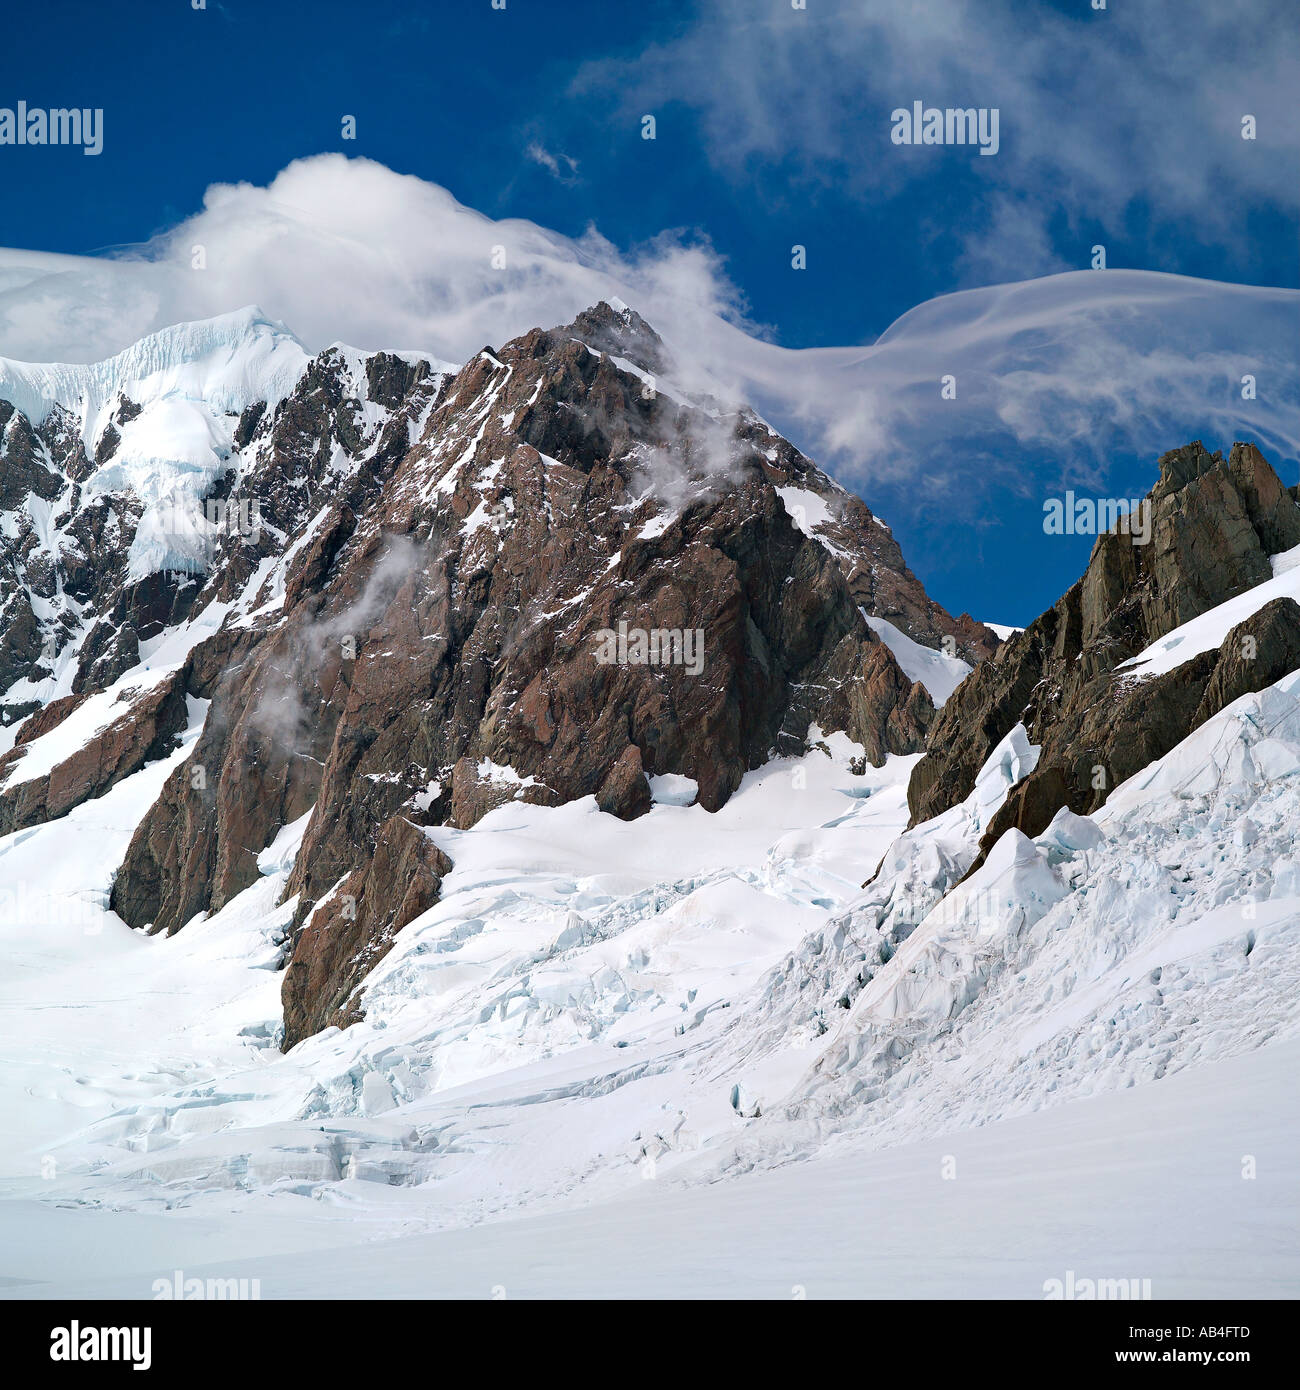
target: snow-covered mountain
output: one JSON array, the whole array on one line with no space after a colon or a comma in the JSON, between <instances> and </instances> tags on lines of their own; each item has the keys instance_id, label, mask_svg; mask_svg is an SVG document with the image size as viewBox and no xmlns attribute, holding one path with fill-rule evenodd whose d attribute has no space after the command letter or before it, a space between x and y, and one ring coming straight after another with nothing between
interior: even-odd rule
<instances>
[{"instance_id":1,"label":"snow-covered mountain","mask_svg":"<svg viewBox=\"0 0 1300 1390\"><path fill-rule=\"evenodd\" d=\"M0 576L5 618L4 713L7 723L50 700L104 683L105 676L134 663L140 644L176 623L198 596L201 580L234 565L237 583L241 564L272 550L296 524L299 505L267 474L299 445L291 490L302 495L330 485L329 468L356 471L376 448L393 409L381 403L403 388L383 375L438 376L444 365L413 358L365 357L339 345L311 360L292 334L251 308L218 318L164 329L105 362L87 365L17 363L0 358ZM271 439L271 420L292 393L298 409L345 403L336 421L304 420L299 441L288 438L295 410L286 410L281 434ZM308 462L307 450L338 453Z\"/></svg>"},{"instance_id":2,"label":"snow-covered mountain","mask_svg":"<svg viewBox=\"0 0 1300 1390\"><path fill-rule=\"evenodd\" d=\"M1252 1066L1300 1028L1300 875L1291 846L1300 764L1300 507L1256 445L1175 448L1157 463L1149 548L1117 532L1100 537L1085 575L1050 611L1007 639L930 601L884 523L759 418L692 389L671 346L622 303L601 303L568 324L483 350L459 367L413 353L308 352L255 310L165 331L94 367L0 366L0 693L13 745L0 761L0 948L12 967L1 1018L4 1210L24 1235L19 1295L84 1280L76 1260L102 1208L139 1250L100 1291L150 1297L151 1270L236 1257L267 1261L267 1294L327 1291L285 1256L541 1213L559 1249L597 1201L628 1231L651 1209L693 1222L705 1188L741 1213L755 1182L804 1213L828 1174L843 1209L848 1160L885 1174L895 1145L996 1155L1038 1112L1156 1082L1192 1114L1198 1069ZM1217 1247L1190 1286L1255 1291L1296 1279L1286 1260L1224 1262ZM1031 1242L1000 1286L1033 1295L1056 1270ZM337 1295L373 1290L356 1252L334 1262ZM1134 1117L1109 1098L1087 1136L1096 1145ZM1264 1176L1261 1199L1282 1205L1295 1153ZM403 1290L446 1288L400 1258ZM1059 1116L1032 1131L1061 1148ZM1239 1154L1216 1181L1241 1184Z\"/></svg>"}]
</instances>

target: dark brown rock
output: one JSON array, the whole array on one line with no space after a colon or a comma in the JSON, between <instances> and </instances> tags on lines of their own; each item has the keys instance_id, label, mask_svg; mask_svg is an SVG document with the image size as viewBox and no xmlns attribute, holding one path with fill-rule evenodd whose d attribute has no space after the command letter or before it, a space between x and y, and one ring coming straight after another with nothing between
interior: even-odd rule
<instances>
[{"instance_id":1,"label":"dark brown rock","mask_svg":"<svg viewBox=\"0 0 1300 1390\"><path fill-rule=\"evenodd\" d=\"M81 696L67 696L26 721L16 745L0 761L0 835L63 816L82 802L105 794L113 785L145 765L174 751L176 738L187 726L184 671L177 671L131 703L125 703L123 713L98 734L42 776L6 787L4 783L20 766L32 740L56 728L83 701ZM129 691L118 697L125 702Z\"/></svg>"},{"instance_id":2,"label":"dark brown rock","mask_svg":"<svg viewBox=\"0 0 1300 1390\"><path fill-rule=\"evenodd\" d=\"M651 804L649 785L643 769L640 750L635 744L629 744L610 770L597 792L597 801L600 809L625 819L632 819L648 810Z\"/></svg>"},{"instance_id":3,"label":"dark brown rock","mask_svg":"<svg viewBox=\"0 0 1300 1390\"><path fill-rule=\"evenodd\" d=\"M1154 526L1149 548L1116 533L1099 537L1086 574L1060 601L973 673L938 715L908 790L913 823L937 814L968 794L983 760L1018 721L1042 750L1036 770L1010 796L987 830L979 858L1012 825L1031 836L1042 833L1060 805L1085 814L1101 806L1115 786L1163 755L1232 700L1272 683L1300 665L1300 608L1290 599L1272 601L1233 630L1218 650L1195 656L1154 677L1121 665L1172 629L1272 576L1267 556L1300 535L1300 509L1253 446L1235 445L1228 465L1197 443L1163 456L1152 498Z\"/></svg>"},{"instance_id":4,"label":"dark brown rock","mask_svg":"<svg viewBox=\"0 0 1300 1390\"><path fill-rule=\"evenodd\" d=\"M322 903L298 935L282 987L286 1050L309 1035L331 1026L346 1028L363 1016L357 994L366 976L391 947L395 934L436 902L442 879L451 869L451 863L423 832L401 816L393 816L379 828L368 864L349 875L334 894Z\"/></svg>"}]
</instances>

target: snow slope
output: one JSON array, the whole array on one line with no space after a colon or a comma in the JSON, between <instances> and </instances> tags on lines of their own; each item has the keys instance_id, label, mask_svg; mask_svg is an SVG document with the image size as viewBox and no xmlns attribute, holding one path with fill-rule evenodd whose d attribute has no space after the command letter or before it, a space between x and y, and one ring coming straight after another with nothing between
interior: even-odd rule
<instances>
[{"instance_id":1,"label":"snow slope","mask_svg":"<svg viewBox=\"0 0 1300 1390\"><path fill-rule=\"evenodd\" d=\"M972 668L969 664L961 659L917 643L894 625L884 619L863 613L864 617L872 629L890 649L907 678L923 684L937 708L942 706Z\"/></svg>"},{"instance_id":2,"label":"snow slope","mask_svg":"<svg viewBox=\"0 0 1300 1390\"><path fill-rule=\"evenodd\" d=\"M1300 673L1227 709L1087 818L1063 814L1034 843L1013 831L956 891L988 817L1037 756L1019 729L994 753L967 803L902 835L907 758L855 775L843 736L760 770L716 817L688 804L684 787L638 822L622 823L582 801L554 809L509 803L466 832L432 831L456 863L439 904L404 930L370 982L364 1022L277 1052L279 958L292 903L275 908L302 822L262 856L263 881L173 938L140 938L103 910L109 872L171 762L148 768L63 820L1 840L0 945L12 964L0 1000L0 1100L11 1117L0 1152L0 1208L12 1293L88 1291L86 1251L131 1246L101 1290L128 1297L181 1261L264 1278L267 1294L430 1293L659 1293L915 1293L1041 1295L1042 1281L1066 1274L1153 1278L1160 1294L1295 1292L1294 1243L1260 1243L1260 1232L1295 1230L1295 1109L1288 1086L1300 1024L1300 873L1291 844L1300 760ZM1240 1176L1245 1154L1261 1165L1258 1186ZM940 1181L939 1161L956 1155L958 1181Z\"/></svg>"},{"instance_id":3,"label":"snow slope","mask_svg":"<svg viewBox=\"0 0 1300 1390\"><path fill-rule=\"evenodd\" d=\"M455 1169L454 1145L430 1142L449 1122L433 1115L413 1123L403 1107L469 1085L484 1088L530 1064L588 1079L625 1067L664 1071L663 1096L691 1082L686 1061L725 1021L734 1000L854 890L860 862L878 857L906 819L904 786L913 757L856 775L847 768L860 749L836 734L802 760L770 763L715 817L692 805L661 804L634 825L601 814L590 799L553 810L512 802L466 832L434 831L457 860L439 905L407 928L372 980L364 1025L310 1039L285 1058L271 1046L279 1023L278 945L293 904L274 908L297 848L288 832L261 857L264 878L221 912L171 938L139 938L103 909L112 867L162 778L153 766L67 818L0 841L6 883L24 885L0 920L2 949L18 966L1 1015L7 1084L32 1117L7 1133L0 1171L19 1181L49 1158L74 1200L156 1204L160 1183L180 1182L185 1206L218 1188L230 1195L338 1178L340 1150L320 1121L339 1121L354 1137L360 1164L385 1163L415 1181L430 1160ZM138 1000L178 992L177 1004L193 1022L199 988L218 1027L177 1028L172 1008L139 1014ZM51 886L44 865L65 860L92 827L102 851ZM535 1165L540 1182L572 1180L573 1154L564 1146ZM630 1145L646 1102L637 1092L631 1116L616 1112L606 1123L623 1148ZM710 1123L734 1123L728 1089L706 1085ZM464 1210L481 1208L479 1164L465 1168ZM32 923L67 919L78 908L56 951ZM519 1202L524 1189L497 1193L491 1203ZM87 1033L66 1037L69 1011ZM451 1183L442 1183L436 1205L447 1211Z\"/></svg>"},{"instance_id":4,"label":"snow slope","mask_svg":"<svg viewBox=\"0 0 1300 1390\"><path fill-rule=\"evenodd\" d=\"M723 1184L683 1188L642 1180L618 1198L576 1210L374 1242L354 1240L347 1215L372 1200L363 1183L344 1183L333 1207L234 1225L132 1212L43 1210L31 1202L4 1211L6 1231L19 1255L7 1264L0 1298L151 1298L158 1277L257 1279L261 1298L757 1298L762 1299L1045 1298L1050 1279L1149 1279L1151 1298L1286 1298L1300 1286L1300 1116L1293 1098L1300 1047L1292 1041L1148 1085L944 1138L919 1140L875 1154L813 1161ZM1257 1176L1246 1179L1245 1157L1253 1158Z\"/></svg>"},{"instance_id":5,"label":"snow slope","mask_svg":"<svg viewBox=\"0 0 1300 1390\"><path fill-rule=\"evenodd\" d=\"M1300 1031L1300 869L1293 847L1300 765L1300 672L1230 705L1163 758L1118 788L1103 810L1090 819L1062 811L1036 842L1008 830L980 869L924 916L896 954L869 979L838 1031L787 1101L781 1121L787 1148L826 1143L828 1132L869 1133L873 1144L974 1125L1075 1097L1142 1083ZM773 1140L767 1134L741 1154L743 1163L765 1163ZM908 834L923 842L942 828L934 822Z\"/></svg>"},{"instance_id":6,"label":"snow slope","mask_svg":"<svg viewBox=\"0 0 1300 1390\"><path fill-rule=\"evenodd\" d=\"M1166 673L1203 652L1218 649L1231 629L1248 618L1268 603L1280 598L1300 599L1300 546L1270 558L1274 577L1215 607L1171 631L1117 668L1141 678Z\"/></svg>"},{"instance_id":7,"label":"snow slope","mask_svg":"<svg viewBox=\"0 0 1300 1390\"><path fill-rule=\"evenodd\" d=\"M1102 1091L1127 1088L1294 1033L1300 1025L1300 884L1290 842L1300 761L1300 674L1232 706L1115 796L1094 820L1063 813L1035 843L1012 831L956 892L988 817L1037 756L1018 729L995 752L968 803L902 835L907 758L855 776L852 745L838 735L800 760L769 763L713 818L695 806L662 804L632 824L600 814L589 800L554 809L509 803L466 832L431 831L456 864L440 903L405 929L368 984L363 1023L316 1036L282 1057L271 1045L278 1018L276 945L290 910L272 907L293 855L292 834L263 858L264 879L213 917L168 940L139 939L102 914L97 935L70 943L63 976L49 958L9 994L9 1082L43 1123L40 1154L29 1145L34 1121L11 1132L4 1157L10 1195L30 1197L41 1159L53 1159L58 1176L35 1189L59 1200L234 1217L364 1179L376 1201L365 1214L380 1230L447 1225L615 1195L646 1170L685 1181L966 1129ZM103 859L63 886L80 903L102 904L108 866L157 773L151 768L71 817L0 843L11 877L32 883L80 832L79 817L121 815ZM144 1020L126 1002L177 988L207 990L209 1026L176 1029L169 1009ZM35 947L30 924L62 909L32 900L10 916L4 949L21 963ZM101 1050L72 1066L64 1032L70 1007ZM880 867L865 890L853 881L871 863Z\"/></svg>"}]
</instances>

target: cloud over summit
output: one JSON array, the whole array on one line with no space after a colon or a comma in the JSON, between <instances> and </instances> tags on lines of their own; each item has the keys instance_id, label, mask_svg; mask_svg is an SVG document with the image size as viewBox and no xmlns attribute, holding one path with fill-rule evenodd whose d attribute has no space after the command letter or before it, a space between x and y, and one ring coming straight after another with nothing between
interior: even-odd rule
<instances>
[{"instance_id":1,"label":"cloud over summit","mask_svg":"<svg viewBox=\"0 0 1300 1390\"><path fill-rule=\"evenodd\" d=\"M1258 442L1280 465L1296 457L1300 431L1300 293L1136 271L1079 271L939 297L911 309L874 343L787 350L746 317L746 303L706 238L673 231L632 250L620 250L593 226L574 240L522 219L493 220L461 204L446 189L367 160L324 155L291 163L265 187L244 183L211 186L200 211L148 243L96 259L0 251L0 342L12 359L95 361L170 323L204 318L252 303L288 326L310 351L340 340L362 349L415 349L455 362L531 328L565 323L599 299L617 297L634 306L665 338L685 382L724 400L748 402L889 517L989 518L995 495L1025 497L1038 486L1079 483L1107 488L1115 458L1146 459L1202 432L1213 447L1243 436ZM1242 377L1258 382L1254 400L1242 397Z\"/></svg>"}]
</instances>

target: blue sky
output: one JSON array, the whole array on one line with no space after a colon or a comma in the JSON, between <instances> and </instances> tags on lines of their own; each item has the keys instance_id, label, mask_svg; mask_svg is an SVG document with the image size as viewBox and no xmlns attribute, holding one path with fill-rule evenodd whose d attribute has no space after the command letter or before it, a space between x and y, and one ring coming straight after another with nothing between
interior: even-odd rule
<instances>
[{"instance_id":1,"label":"blue sky","mask_svg":"<svg viewBox=\"0 0 1300 1390\"><path fill-rule=\"evenodd\" d=\"M295 159L331 151L372 160L440 186L490 219L519 218L578 240L593 226L621 257L653 258L664 245L703 247L723 312L758 337L791 349L868 344L915 304L955 291L1087 267L1093 244L1105 244L1110 267L1161 271L1247 285L1300 288L1296 231L1300 167L1293 102L1300 85L1300 19L1293 4L1263 0L1115 0L1101 13L1087 1L913 0L909 4L716 0L706 3L508 0L503 12L483 0L288 4L177 0L124 7L81 2L26 10L22 39L0 52L0 105L103 107L104 153L91 159L76 150L0 149L8 195L0 203L0 246L106 256L156 240L199 211L212 184L267 185ZM1045 552L1034 584L1005 571L1005 546L935 539L933 512L908 512L908 489L893 476L874 493L869 478L850 481L893 522L910 559L942 603L1023 622L1056 596L1086 560L1086 543ZM991 159L967 149L901 148L890 143L889 111L912 103L1000 108L1002 149ZM807 246L807 270L791 269L793 244ZM1258 139L1241 140L1243 114L1256 116ZM656 140L641 139L641 117L655 114ZM356 116L357 139L341 138L342 116ZM1150 460L1132 460L1132 487Z\"/></svg>"}]
</instances>

